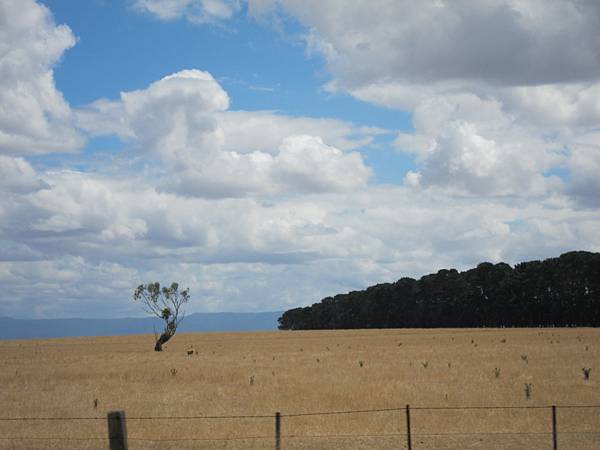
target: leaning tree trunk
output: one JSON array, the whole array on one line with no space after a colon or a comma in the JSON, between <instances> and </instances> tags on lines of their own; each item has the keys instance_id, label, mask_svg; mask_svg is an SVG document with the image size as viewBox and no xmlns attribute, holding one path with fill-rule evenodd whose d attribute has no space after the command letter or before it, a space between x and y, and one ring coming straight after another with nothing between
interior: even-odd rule
<instances>
[{"instance_id":1,"label":"leaning tree trunk","mask_svg":"<svg viewBox=\"0 0 600 450\"><path fill-rule=\"evenodd\" d=\"M162 351L162 345L166 343L169 339L170 340L174 333L165 332L161 334L161 335L157 340L155 346L155 351Z\"/></svg>"}]
</instances>

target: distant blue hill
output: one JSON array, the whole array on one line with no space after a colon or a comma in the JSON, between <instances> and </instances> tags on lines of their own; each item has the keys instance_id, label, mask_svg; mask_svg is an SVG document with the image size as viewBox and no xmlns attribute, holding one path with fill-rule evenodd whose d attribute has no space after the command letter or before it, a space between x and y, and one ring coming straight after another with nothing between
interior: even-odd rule
<instances>
[{"instance_id":1,"label":"distant blue hill","mask_svg":"<svg viewBox=\"0 0 600 450\"><path fill-rule=\"evenodd\" d=\"M70 337L85 336L109 336L135 334L152 334L154 329L161 332L161 320L154 318L91 319L15 319L4 317L0 319L0 339L24 339ZM179 332L225 332L248 331L268 331L277 329L277 320L283 312L264 312L262 313L199 313L187 315L178 329Z\"/></svg>"}]
</instances>

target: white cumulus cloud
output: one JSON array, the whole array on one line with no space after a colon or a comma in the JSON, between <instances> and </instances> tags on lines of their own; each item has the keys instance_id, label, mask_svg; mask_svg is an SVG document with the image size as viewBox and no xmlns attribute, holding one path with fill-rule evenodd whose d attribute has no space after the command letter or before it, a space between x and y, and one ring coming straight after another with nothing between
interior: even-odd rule
<instances>
[{"instance_id":1,"label":"white cumulus cloud","mask_svg":"<svg viewBox=\"0 0 600 450\"><path fill-rule=\"evenodd\" d=\"M52 68L58 63L64 52L75 44L75 38L67 25L55 25L51 12L44 6L32 0L0 0L0 153L28 155L52 152L67 152L79 149L84 144L84 139L73 126L73 115L69 106L55 86Z\"/></svg>"},{"instance_id":2,"label":"white cumulus cloud","mask_svg":"<svg viewBox=\"0 0 600 450\"><path fill-rule=\"evenodd\" d=\"M534 203L498 199L449 197L440 190L421 191L402 187L365 186L352 192L333 192L266 198L198 198L157 191L148 179L133 176L120 180L82 172L60 171L43 174L50 188L21 195L20 199L3 195L0 199L0 277L4 294L0 307L0 314L36 314L40 316L73 315L138 314L130 299L130 287L149 280L178 281L191 288L195 300L191 310L215 311L232 310L271 310L311 303L325 296L408 275L418 276L443 267L467 268L484 260L513 262L550 256L575 248L600 250L597 228L599 211L577 209L565 197ZM329 151L310 138L318 153ZM297 145L301 139L285 145Z\"/></svg>"},{"instance_id":3,"label":"white cumulus cloud","mask_svg":"<svg viewBox=\"0 0 600 450\"><path fill-rule=\"evenodd\" d=\"M411 187L446 187L450 192L473 195L552 196L559 189L580 199L596 196L595 185L582 169L582 159L595 166L597 147L577 144L585 137L594 136L600 116L600 2L573 0L496 0L481 2L445 0L421 2L391 0L382 2L333 0L326 2L314 0L250 0L249 12L258 17L266 18L289 13L306 25L304 37L308 50L323 55L332 78L324 87L331 92L347 92L361 100L412 113L414 133L402 133L396 141L397 148L415 155L418 167L404 178ZM561 179L551 174L566 170L570 175Z\"/></svg>"},{"instance_id":4,"label":"white cumulus cloud","mask_svg":"<svg viewBox=\"0 0 600 450\"><path fill-rule=\"evenodd\" d=\"M267 112L230 112L228 95L209 73L196 70L185 70L166 77L152 84L146 89L122 93L119 101L100 100L79 112L79 122L82 127L95 134L116 133L130 141L142 158L154 158L160 161L158 187L184 195L212 198L225 197L240 197L257 194L319 192L353 190L365 185L371 172L364 164L358 152L345 152L324 142L321 136L297 134L303 130L318 132L349 149L371 141L367 134L373 135L383 131L375 129L360 129L333 119L288 118ZM364 135L357 141L349 137L356 131Z\"/></svg>"},{"instance_id":5,"label":"white cumulus cloud","mask_svg":"<svg viewBox=\"0 0 600 450\"><path fill-rule=\"evenodd\" d=\"M28 193L49 187L48 184L38 177L31 165L24 159L20 157L11 157L0 154L0 191L20 193Z\"/></svg>"},{"instance_id":6,"label":"white cumulus cloud","mask_svg":"<svg viewBox=\"0 0 600 450\"><path fill-rule=\"evenodd\" d=\"M209 23L223 20L231 18L241 7L240 1L236 0L135 0L133 5L136 9L156 16L158 19L168 21L184 18L193 23Z\"/></svg>"},{"instance_id":7,"label":"white cumulus cloud","mask_svg":"<svg viewBox=\"0 0 600 450\"><path fill-rule=\"evenodd\" d=\"M598 30L600 26L600 4L594 1L562 0L498 0L479 2L467 0L444 0L416 2L410 0L358 1L332 0L325 2L318 0L273 0L268 3L250 1L250 11L258 15L269 9L281 8L297 17L309 28L307 38L312 48L324 54L331 72L347 86L354 87L385 81L401 81L408 84L431 83L449 80L469 80L510 86L535 85L593 80L600 76L600 56Z\"/></svg>"}]
</instances>

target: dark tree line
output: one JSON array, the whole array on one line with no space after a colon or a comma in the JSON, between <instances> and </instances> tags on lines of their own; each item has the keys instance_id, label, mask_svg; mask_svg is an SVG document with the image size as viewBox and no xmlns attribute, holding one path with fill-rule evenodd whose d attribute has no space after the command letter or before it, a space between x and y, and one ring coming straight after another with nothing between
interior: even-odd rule
<instances>
[{"instance_id":1,"label":"dark tree line","mask_svg":"<svg viewBox=\"0 0 600 450\"><path fill-rule=\"evenodd\" d=\"M292 329L414 328L455 327L526 327L549 326L600 326L600 253L579 251L566 253L557 258L520 263L513 268L505 263L494 264L483 263L470 270L462 272L452 269L426 275L417 280L410 278L402 278L394 283L377 284L362 291L356 291L325 298L309 307L289 309L278 320L280 329Z\"/></svg>"}]
</instances>

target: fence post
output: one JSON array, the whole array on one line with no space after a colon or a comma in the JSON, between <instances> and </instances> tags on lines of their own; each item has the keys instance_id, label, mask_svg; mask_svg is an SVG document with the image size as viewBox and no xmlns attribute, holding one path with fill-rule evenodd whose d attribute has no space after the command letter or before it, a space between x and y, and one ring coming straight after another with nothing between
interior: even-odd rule
<instances>
[{"instance_id":1,"label":"fence post","mask_svg":"<svg viewBox=\"0 0 600 450\"><path fill-rule=\"evenodd\" d=\"M411 434L410 413L410 407L407 403L406 408L406 419L407 439L407 446L408 450L412 450Z\"/></svg>"},{"instance_id":2,"label":"fence post","mask_svg":"<svg viewBox=\"0 0 600 450\"><path fill-rule=\"evenodd\" d=\"M281 450L281 413L276 411L275 416L275 450Z\"/></svg>"},{"instance_id":3,"label":"fence post","mask_svg":"<svg viewBox=\"0 0 600 450\"><path fill-rule=\"evenodd\" d=\"M110 450L128 450L125 411L112 411L107 414L108 427L109 445Z\"/></svg>"},{"instance_id":4,"label":"fence post","mask_svg":"<svg viewBox=\"0 0 600 450\"><path fill-rule=\"evenodd\" d=\"M557 433L557 415L556 417L557 408L554 404L552 407L552 424L553 444L553 450L558 450Z\"/></svg>"}]
</instances>

